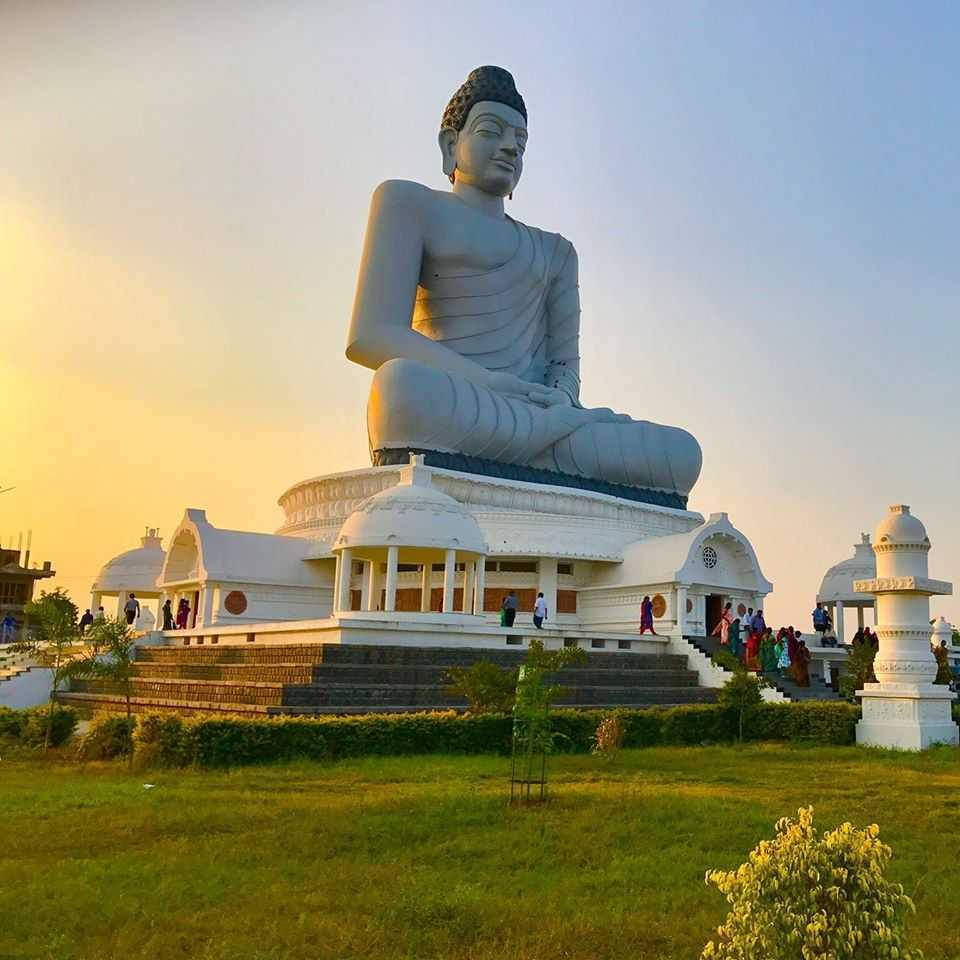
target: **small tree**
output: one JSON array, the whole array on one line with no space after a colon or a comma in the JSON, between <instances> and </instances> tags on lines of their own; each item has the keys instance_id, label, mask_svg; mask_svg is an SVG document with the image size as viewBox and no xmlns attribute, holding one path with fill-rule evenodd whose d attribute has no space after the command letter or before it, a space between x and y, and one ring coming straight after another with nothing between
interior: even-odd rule
<instances>
[{"instance_id":1,"label":"small tree","mask_svg":"<svg viewBox=\"0 0 960 960\"><path fill-rule=\"evenodd\" d=\"M768 684L740 665L720 690L718 694L718 703L726 709L736 711L738 715L738 738L742 743L745 716L750 710L763 702L761 688Z\"/></svg>"},{"instance_id":2,"label":"small tree","mask_svg":"<svg viewBox=\"0 0 960 960\"><path fill-rule=\"evenodd\" d=\"M862 642L854 645L848 658L846 672L840 676L840 689L843 696L850 701L855 701L855 691L863 688L864 684L870 682L875 682L874 663L878 649L871 644Z\"/></svg>"},{"instance_id":3,"label":"small tree","mask_svg":"<svg viewBox=\"0 0 960 960\"><path fill-rule=\"evenodd\" d=\"M518 670L499 667L491 661L483 659L466 668L462 667L452 667L448 673L451 684L446 690L450 695L463 697L468 701L470 712L475 714L496 713L508 713L514 704Z\"/></svg>"},{"instance_id":4,"label":"small tree","mask_svg":"<svg viewBox=\"0 0 960 960\"><path fill-rule=\"evenodd\" d=\"M620 716L618 712L611 712L603 717L597 727L593 737L594 745L591 750L592 753L610 761L614 759L622 748L625 732Z\"/></svg>"},{"instance_id":5,"label":"small tree","mask_svg":"<svg viewBox=\"0 0 960 960\"><path fill-rule=\"evenodd\" d=\"M859 831L848 822L818 838L813 826L813 807L799 809L797 821L785 817L777 822L775 839L762 841L749 855L748 860L735 871L707 871L706 883L723 893L732 908L724 924L717 929L717 940L707 942L700 960L743 960L747 958L776 958L782 960L872 960L895 957L904 960L922 960L923 952L907 947L904 917L915 908L902 886L885 879L884 872L892 856L891 848L880 842L876 824Z\"/></svg>"},{"instance_id":6,"label":"small tree","mask_svg":"<svg viewBox=\"0 0 960 960\"><path fill-rule=\"evenodd\" d=\"M545 682L547 674L587 660L586 652L577 647L566 647L548 652L539 638L533 638L530 643L526 659L517 676L516 692L514 704L513 753L511 784L522 784L529 801L529 785L534 782L533 771L535 762L539 757L541 771L539 779L542 800L545 781L545 757L553 750L554 740L549 715L549 707L563 691L563 687ZM516 776L519 763L520 776Z\"/></svg>"},{"instance_id":7,"label":"small tree","mask_svg":"<svg viewBox=\"0 0 960 960\"><path fill-rule=\"evenodd\" d=\"M96 677L112 681L121 686L125 697L127 737L130 741L127 750L130 768L133 764L131 693L132 683L135 667L135 639L132 627L126 623L125 618L119 616L115 619L107 619L95 621L90 637L101 655L91 658L88 671Z\"/></svg>"},{"instance_id":8,"label":"small tree","mask_svg":"<svg viewBox=\"0 0 960 960\"><path fill-rule=\"evenodd\" d=\"M13 645L14 651L28 656L41 666L51 670L51 685L49 691L44 750L49 749L56 705L55 697L62 684L72 677L81 676L89 671L89 664L83 653L77 622L77 608L65 591L58 589L50 593L43 591L38 599L27 604L25 610L25 627L19 641Z\"/></svg>"}]
</instances>

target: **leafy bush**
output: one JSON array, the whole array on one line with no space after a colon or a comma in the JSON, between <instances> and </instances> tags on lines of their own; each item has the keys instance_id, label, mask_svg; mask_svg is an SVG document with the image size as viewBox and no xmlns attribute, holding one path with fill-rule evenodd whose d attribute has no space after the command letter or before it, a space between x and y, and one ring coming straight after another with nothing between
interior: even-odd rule
<instances>
[{"instance_id":1,"label":"leafy bush","mask_svg":"<svg viewBox=\"0 0 960 960\"><path fill-rule=\"evenodd\" d=\"M707 943L700 960L735 960L764 957L792 960L872 960L883 957L922 960L922 952L907 947L903 916L914 911L913 903L901 887L883 877L893 853L878 838L880 829L874 824L861 831L846 823L818 838L813 827L813 807L799 809L797 821L785 817L776 824L776 838L763 841L750 853L748 861L735 871L709 871L705 881L723 893L732 908L723 925L717 929L718 939Z\"/></svg>"},{"instance_id":2,"label":"leafy bush","mask_svg":"<svg viewBox=\"0 0 960 960\"><path fill-rule=\"evenodd\" d=\"M0 738L8 738L27 746L43 746L46 738L48 721L48 707L40 707L16 710L0 706ZM74 732L78 723L78 717L74 708L57 706L53 711L52 722L50 726L50 745L59 746L66 742Z\"/></svg>"},{"instance_id":3,"label":"leafy bush","mask_svg":"<svg viewBox=\"0 0 960 960\"><path fill-rule=\"evenodd\" d=\"M714 665L731 672L736 672L744 669L744 663L726 647L718 647L711 656L711 661Z\"/></svg>"},{"instance_id":4,"label":"leafy bush","mask_svg":"<svg viewBox=\"0 0 960 960\"><path fill-rule=\"evenodd\" d=\"M105 760L131 754L133 742L133 732L136 726L136 718L113 714L101 714L95 718L81 743L78 753L78 758L83 761Z\"/></svg>"},{"instance_id":5,"label":"leafy bush","mask_svg":"<svg viewBox=\"0 0 960 960\"><path fill-rule=\"evenodd\" d=\"M143 714L134 734L135 750L141 764L227 766L284 760L296 757L328 760L367 755L403 755L441 753L510 753L513 718L506 714L459 714L448 711L431 713L379 714L306 718L298 717L183 716L168 714ZM617 712L623 728L623 747L632 748L660 745L691 745L732 742L737 736L738 715L713 703L669 708L625 709ZM847 703L762 704L748 711L743 731L746 740L790 739L840 744L854 743L858 708ZM598 724L605 715L599 711L553 710L550 717L558 751L586 753L593 747Z\"/></svg>"},{"instance_id":6,"label":"leafy bush","mask_svg":"<svg viewBox=\"0 0 960 960\"><path fill-rule=\"evenodd\" d=\"M594 745L591 752L607 759L614 759L623 745L625 731L618 712L615 711L602 717L596 728L593 739Z\"/></svg>"},{"instance_id":7,"label":"leafy bush","mask_svg":"<svg viewBox=\"0 0 960 960\"><path fill-rule=\"evenodd\" d=\"M448 671L451 684L448 688L449 695L462 697L468 701L470 711L475 714L508 712L514 703L518 670L502 668L488 660L484 659L472 664L469 668L453 667Z\"/></svg>"}]
</instances>

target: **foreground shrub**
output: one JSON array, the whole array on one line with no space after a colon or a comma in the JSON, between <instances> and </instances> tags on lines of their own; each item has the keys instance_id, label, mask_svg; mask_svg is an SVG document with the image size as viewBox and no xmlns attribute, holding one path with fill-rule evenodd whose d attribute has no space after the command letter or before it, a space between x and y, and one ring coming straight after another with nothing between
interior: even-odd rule
<instances>
[{"instance_id":1,"label":"foreground shrub","mask_svg":"<svg viewBox=\"0 0 960 960\"><path fill-rule=\"evenodd\" d=\"M324 760L370 755L510 753L513 718L507 714L461 714L447 712L316 717L245 717L224 715L184 717L173 714L143 714L134 734L135 751L142 764L224 766L279 761L297 757ZM623 733L624 748L730 742L737 738L738 714L713 703L669 708L624 709L616 711ZM743 725L745 740L809 740L823 743L852 744L859 712L854 705L835 703L763 704L750 710ZM588 753L595 744L597 728L604 715L598 711L554 710L549 714L557 751Z\"/></svg>"},{"instance_id":2,"label":"foreground shrub","mask_svg":"<svg viewBox=\"0 0 960 960\"><path fill-rule=\"evenodd\" d=\"M72 707L54 706L51 716L47 707L38 707L16 710L0 706L0 739L5 738L30 747L44 746L47 741L49 729L49 745L60 746L68 740L75 730L78 723L78 715Z\"/></svg>"},{"instance_id":3,"label":"foreground shrub","mask_svg":"<svg viewBox=\"0 0 960 960\"><path fill-rule=\"evenodd\" d=\"M133 732L136 726L136 718L110 714L102 714L95 717L78 750L78 759L83 761L106 760L133 753Z\"/></svg>"},{"instance_id":4,"label":"foreground shrub","mask_svg":"<svg viewBox=\"0 0 960 960\"><path fill-rule=\"evenodd\" d=\"M889 957L904 960L922 960L923 952L907 948L903 917L915 908L899 884L892 883L883 875L893 853L878 838L880 829L874 824L861 831L846 823L818 838L813 828L813 807L799 809L797 821L785 818L777 822L775 839L762 841L736 871L708 871L705 881L723 893L732 908L714 941L707 942L700 959L754 960L761 957L788 960L866 960Z\"/></svg>"},{"instance_id":5,"label":"foreground shrub","mask_svg":"<svg viewBox=\"0 0 960 960\"><path fill-rule=\"evenodd\" d=\"M591 753L610 760L614 759L623 745L625 731L619 715L616 711L603 717L598 724L593 738L594 742Z\"/></svg>"},{"instance_id":6,"label":"foreground shrub","mask_svg":"<svg viewBox=\"0 0 960 960\"><path fill-rule=\"evenodd\" d=\"M510 711L514 704L518 670L503 668L484 658L468 667L453 667L449 670L450 686L446 689L450 695L465 698L472 713L505 713Z\"/></svg>"}]
</instances>

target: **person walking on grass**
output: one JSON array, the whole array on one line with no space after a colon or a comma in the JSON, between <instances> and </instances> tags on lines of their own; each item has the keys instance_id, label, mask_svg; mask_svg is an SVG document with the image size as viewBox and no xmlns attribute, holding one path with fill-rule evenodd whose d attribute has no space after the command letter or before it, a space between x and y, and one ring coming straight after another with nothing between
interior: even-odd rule
<instances>
[{"instance_id":1,"label":"person walking on grass","mask_svg":"<svg viewBox=\"0 0 960 960\"><path fill-rule=\"evenodd\" d=\"M644 634L648 630L652 635L657 636L654 628L653 619L653 604L649 596L644 596L641 606L640 625L640 635Z\"/></svg>"},{"instance_id":2,"label":"person walking on grass","mask_svg":"<svg viewBox=\"0 0 960 960\"><path fill-rule=\"evenodd\" d=\"M536 629L542 629L543 622L547 617L547 608L543 593L539 592L534 606L533 623Z\"/></svg>"}]
</instances>

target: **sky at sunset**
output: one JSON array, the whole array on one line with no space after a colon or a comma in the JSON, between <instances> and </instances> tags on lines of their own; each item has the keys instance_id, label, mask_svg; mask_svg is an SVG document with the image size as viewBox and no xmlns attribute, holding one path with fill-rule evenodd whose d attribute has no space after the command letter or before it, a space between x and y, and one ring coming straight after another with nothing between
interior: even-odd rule
<instances>
[{"instance_id":1,"label":"sky at sunset","mask_svg":"<svg viewBox=\"0 0 960 960\"><path fill-rule=\"evenodd\" d=\"M49 2L8 0L0 6L0 430L5 441L0 468L1 543L32 528L35 561L52 560L60 583L83 601L101 564L136 543L148 524L168 535L188 506L202 507L216 526L271 531L282 522L276 497L303 477L368 466L364 410L371 374L343 354L370 192L384 178L404 178L444 187L436 136L445 103L473 67L490 62L511 69L529 110L530 142L510 215L572 239L580 258L583 402L690 429L704 448L704 470L689 505L704 514L723 509L751 540L776 591L767 602L768 623L806 623L820 579L896 501L910 503L932 539L931 575L960 584L960 402L960 100L960 6L950 3L483 3ZM933 599L933 611L960 622L960 598Z\"/></svg>"}]
</instances>

